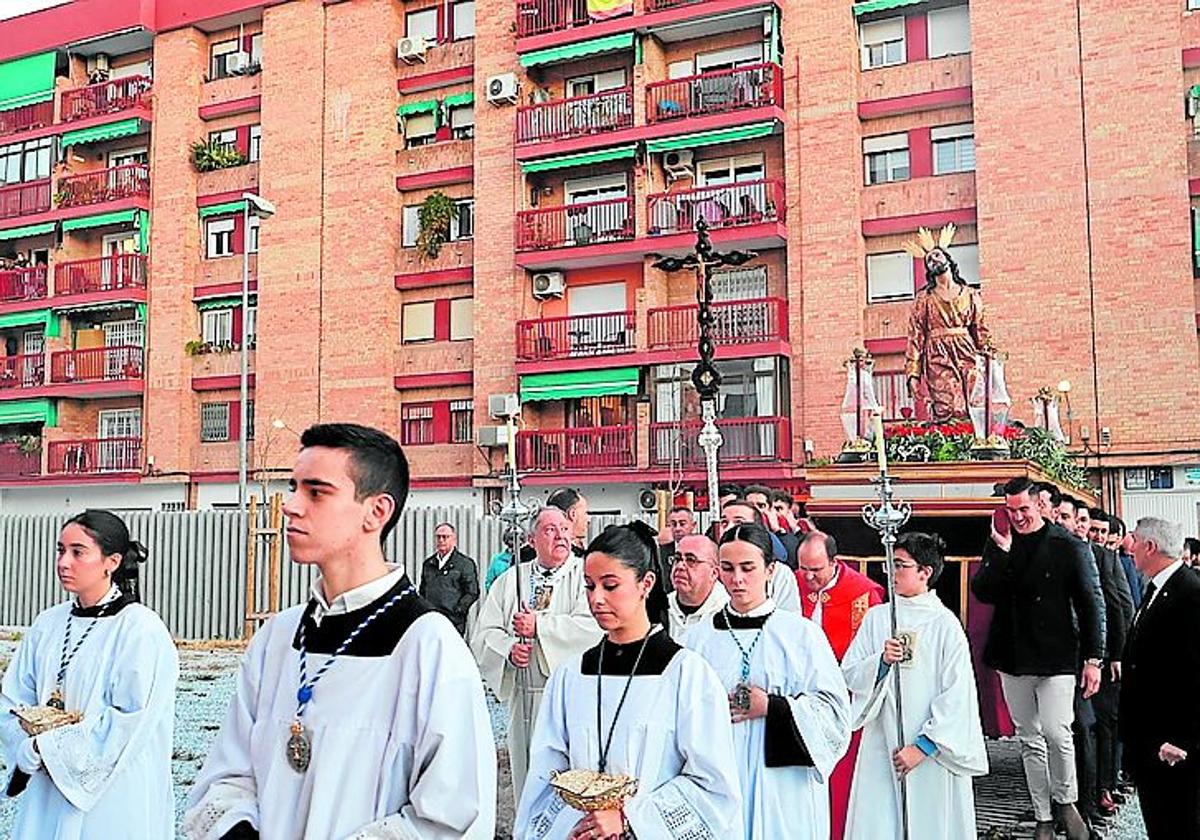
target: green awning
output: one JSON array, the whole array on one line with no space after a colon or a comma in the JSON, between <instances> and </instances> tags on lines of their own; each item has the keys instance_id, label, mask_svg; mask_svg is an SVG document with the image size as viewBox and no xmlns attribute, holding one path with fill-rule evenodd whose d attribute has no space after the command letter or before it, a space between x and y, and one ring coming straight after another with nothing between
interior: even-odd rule
<instances>
[{"instance_id":1,"label":"green awning","mask_svg":"<svg viewBox=\"0 0 1200 840\"><path fill-rule=\"evenodd\" d=\"M527 375L520 378L520 396L522 402L545 401L587 397L636 394L639 386L639 372L637 367L617 368Z\"/></svg>"},{"instance_id":2,"label":"green awning","mask_svg":"<svg viewBox=\"0 0 1200 840\"><path fill-rule=\"evenodd\" d=\"M451 95L444 98L442 103L448 108L462 106L474 103L474 91L467 91L460 93Z\"/></svg>"},{"instance_id":3,"label":"green awning","mask_svg":"<svg viewBox=\"0 0 1200 840\"><path fill-rule=\"evenodd\" d=\"M199 217L202 219L213 216L234 214L243 212L246 204L245 200L237 200L235 201L206 206L199 208Z\"/></svg>"},{"instance_id":4,"label":"green awning","mask_svg":"<svg viewBox=\"0 0 1200 840\"><path fill-rule=\"evenodd\" d=\"M51 323L57 326L57 317L53 315L49 309L44 308L20 312L0 314L0 329L31 326L42 326L48 334L51 332L50 327Z\"/></svg>"},{"instance_id":5,"label":"green awning","mask_svg":"<svg viewBox=\"0 0 1200 840\"><path fill-rule=\"evenodd\" d=\"M520 64L525 68L562 62L608 52L634 48L634 33L628 32L525 53L520 56Z\"/></svg>"},{"instance_id":6,"label":"green awning","mask_svg":"<svg viewBox=\"0 0 1200 840\"><path fill-rule=\"evenodd\" d=\"M135 307L135 320L144 324L147 322L148 314L148 307L146 303L138 303Z\"/></svg>"},{"instance_id":7,"label":"green awning","mask_svg":"<svg viewBox=\"0 0 1200 840\"><path fill-rule=\"evenodd\" d=\"M141 118L131 118L78 130L65 132L61 138L62 147L92 143L129 136L137 135L143 131L146 124Z\"/></svg>"},{"instance_id":8,"label":"green awning","mask_svg":"<svg viewBox=\"0 0 1200 840\"><path fill-rule=\"evenodd\" d=\"M208 298L196 302L197 309L201 311L216 309L236 308L241 306L242 300L240 295L232 295L213 298ZM250 294L250 302L252 306L256 304L256 295Z\"/></svg>"},{"instance_id":9,"label":"green awning","mask_svg":"<svg viewBox=\"0 0 1200 840\"><path fill-rule=\"evenodd\" d=\"M863 2L856 2L854 5L854 13L855 17L860 17L867 14L875 12L887 11L893 9L916 5L929 1L927 0L866 0Z\"/></svg>"},{"instance_id":10,"label":"green awning","mask_svg":"<svg viewBox=\"0 0 1200 840\"><path fill-rule=\"evenodd\" d=\"M1194 208L1191 210L1192 232L1192 240L1194 259L1193 264L1200 269L1200 211Z\"/></svg>"},{"instance_id":11,"label":"green awning","mask_svg":"<svg viewBox=\"0 0 1200 840\"><path fill-rule=\"evenodd\" d=\"M144 210L139 210L135 223L138 233L138 253L143 254L148 254L150 228L150 219L149 212Z\"/></svg>"},{"instance_id":12,"label":"green awning","mask_svg":"<svg viewBox=\"0 0 1200 840\"><path fill-rule=\"evenodd\" d=\"M659 153L682 149L689 149L705 146L762 138L773 134L776 125L774 121L766 121L744 126L718 129L685 135L680 135L648 140L646 144L646 153Z\"/></svg>"},{"instance_id":13,"label":"green awning","mask_svg":"<svg viewBox=\"0 0 1200 840\"><path fill-rule=\"evenodd\" d=\"M1200 84L1192 86L1189 90L1189 96L1196 99L1200 99Z\"/></svg>"},{"instance_id":14,"label":"green awning","mask_svg":"<svg viewBox=\"0 0 1200 840\"><path fill-rule=\"evenodd\" d=\"M0 64L0 110L6 110L28 105L52 100L54 95L56 52L50 51L6 62Z\"/></svg>"},{"instance_id":15,"label":"green awning","mask_svg":"<svg viewBox=\"0 0 1200 840\"><path fill-rule=\"evenodd\" d=\"M64 232L75 230L120 224L133 224L139 211L134 209L130 209L84 217L63 220L62 227Z\"/></svg>"},{"instance_id":16,"label":"green awning","mask_svg":"<svg viewBox=\"0 0 1200 840\"><path fill-rule=\"evenodd\" d=\"M55 226L55 222L46 222L37 224L0 230L0 240L9 240L24 237L35 236L53 232Z\"/></svg>"},{"instance_id":17,"label":"green awning","mask_svg":"<svg viewBox=\"0 0 1200 840\"><path fill-rule=\"evenodd\" d=\"M636 154L636 144L615 147L554 157L549 157L521 163L523 172L527 174L538 172L586 165L621 159L634 158Z\"/></svg>"},{"instance_id":18,"label":"green awning","mask_svg":"<svg viewBox=\"0 0 1200 840\"><path fill-rule=\"evenodd\" d=\"M7 425L30 423L41 423L52 427L57 425L57 416L56 403L48 398L19 400L0 402L0 424Z\"/></svg>"},{"instance_id":19,"label":"green awning","mask_svg":"<svg viewBox=\"0 0 1200 840\"><path fill-rule=\"evenodd\" d=\"M403 103L396 109L396 116L401 117L418 114L436 112L439 103L435 100L422 100L420 101Z\"/></svg>"}]
</instances>

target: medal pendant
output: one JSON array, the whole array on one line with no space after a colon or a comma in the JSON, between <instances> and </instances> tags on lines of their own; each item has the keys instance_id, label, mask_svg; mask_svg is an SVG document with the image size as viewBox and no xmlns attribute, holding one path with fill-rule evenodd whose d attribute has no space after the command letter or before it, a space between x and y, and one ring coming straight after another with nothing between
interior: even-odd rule
<instances>
[{"instance_id":1,"label":"medal pendant","mask_svg":"<svg viewBox=\"0 0 1200 840\"><path fill-rule=\"evenodd\" d=\"M739 709L743 711L749 711L751 703L751 690L749 685L744 682L739 682L734 689L733 698L733 704Z\"/></svg>"},{"instance_id":2,"label":"medal pendant","mask_svg":"<svg viewBox=\"0 0 1200 840\"><path fill-rule=\"evenodd\" d=\"M287 742L285 752L288 763L296 772L303 773L308 769L311 759L311 741L300 720L295 720L291 725L290 730L291 734Z\"/></svg>"},{"instance_id":3,"label":"medal pendant","mask_svg":"<svg viewBox=\"0 0 1200 840\"><path fill-rule=\"evenodd\" d=\"M47 701L46 706L57 709L61 711L65 711L65 705L61 690L62 689L56 687Z\"/></svg>"}]
</instances>

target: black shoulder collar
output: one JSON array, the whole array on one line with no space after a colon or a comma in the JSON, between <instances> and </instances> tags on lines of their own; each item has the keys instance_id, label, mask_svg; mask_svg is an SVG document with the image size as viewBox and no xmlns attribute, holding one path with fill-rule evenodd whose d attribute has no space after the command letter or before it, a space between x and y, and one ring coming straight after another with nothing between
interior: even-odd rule
<instances>
[{"instance_id":1,"label":"black shoulder collar","mask_svg":"<svg viewBox=\"0 0 1200 840\"><path fill-rule=\"evenodd\" d=\"M72 605L71 616L85 618L105 618L114 616L129 605L136 602L126 594L122 592L118 597L106 603L86 608L79 606L77 602Z\"/></svg>"},{"instance_id":2,"label":"black shoulder collar","mask_svg":"<svg viewBox=\"0 0 1200 840\"><path fill-rule=\"evenodd\" d=\"M741 616L733 614L723 609L713 615L713 624L716 629L721 630L733 629L737 630L746 629L761 629L773 612L757 616Z\"/></svg>"},{"instance_id":3,"label":"black shoulder collar","mask_svg":"<svg viewBox=\"0 0 1200 840\"><path fill-rule=\"evenodd\" d=\"M651 634L637 669L637 676L657 676L663 673L677 652L682 649L665 630L659 629ZM607 676L629 676L642 644L640 640L632 643L618 645L607 641L602 642L604 649L603 674ZM600 643L584 653L582 658L581 671L583 675L594 676L599 672Z\"/></svg>"},{"instance_id":4,"label":"black shoulder collar","mask_svg":"<svg viewBox=\"0 0 1200 840\"><path fill-rule=\"evenodd\" d=\"M343 655L363 657L389 657L406 631L421 615L437 611L432 605L417 595L414 591L363 630ZM404 574L397 584L370 604L347 613L325 616L318 627L312 619L317 603L311 599L300 621L305 631L307 651L311 653L332 654L359 624L365 618L411 584ZM299 650L299 626L292 640L293 649Z\"/></svg>"}]
</instances>

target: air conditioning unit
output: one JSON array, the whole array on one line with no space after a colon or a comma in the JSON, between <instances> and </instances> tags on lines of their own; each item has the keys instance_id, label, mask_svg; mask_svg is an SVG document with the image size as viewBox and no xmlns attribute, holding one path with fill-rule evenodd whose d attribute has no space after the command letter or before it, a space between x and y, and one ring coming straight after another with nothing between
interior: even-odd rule
<instances>
[{"instance_id":1,"label":"air conditioning unit","mask_svg":"<svg viewBox=\"0 0 1200 840\"><path fill-rule=\"evenodd\" d=\"M673 180L685 177L692 177L694 173L693 163L695 154L689 150L681 150L664 153L663 160L664 169Z\"/></svg>"},{"instance_id":2,"label":"air conditioning unit","mask_svg":"<svg viewBox=\"0 0 1200 840\"><path fill-rule=\"evenodd\" d=\"M508 444L508 429L507 425L499 425L495 426L487 426L479 427L477 431L477 442L480 447L506 447Z\"/></svg>"},{"instance_id":3,"label":"air conditioning unit","mask_svg":"<svg viewBox=\"0 0 1200 840\"><path fill-rule=\"evenodd\" d=\"M639 508L644 512L653 512L658 510L658 495L655 490L646 488L640 491L638 497Z\"/></svg>"},{"instance_id":4,"label":"air conditioning unit","mask_svg":"<svg viewBox=\"0 0 1200 840\"><path fill-rule=\"evenodd\" d=\"M518 415L520 410L520 402L519 397L516 393L490 394L488 400L488 414L494 419L505 419Z\"/></svg>"},{"instance_id":5,"label":"air conditioning unit","mask_svg":"<svg viewBox=\"0 0 1200 840\"><path fill-rule=\"evenodd\" d=\"M89 77L99 74L106 76L110 73L110 56L104 53L98 53L87 58L86 63L86 70Z\"/></svg>"},{"instance_id":6,"label":"air conditioning unit","mask_svg":"<svg viewBox=\"0 0 1200 840\"><path fill-rule=\"evenodd\" d=\"M514 104L518 101L519 86L515 73L507 73L489 77L487 81L487 101L493 105Z\"/></svg>"},{"instance_id":7,"label":"air conditioning unit","mask_svg":"<svg viewBox=\"0 0 1200 840\"><path fill-rule=\"evenodd\" d=\"M540 300L562 297L565 292L565 277L562 272L552 271L533 274L531 278L532 293L534 297Z\"/></svg>"},{"instance_id":8,"label":"air conditioning unit","mask_svg":"<svg viewBox=\"0 0 1200 840\"><path fill-rule=\"evenodd\" d=\"M248 69L251 63L250 54L244 51L239 51L225 56L225 65L227 73L236 74L242 74Z\"/></svg>"},{"instance_id":9,"label":"air conditioning unit","mask_svg":"<svg viewBox=\"0 0 1200 840\"><path fill-rule=\"evenodd\" d=\"M397 59L407 64L412 64L418 62L424 63L426 59L426 53L431 45L428 40L423 37L400 38L397 45Z\"/></svg>"}]
</instances>

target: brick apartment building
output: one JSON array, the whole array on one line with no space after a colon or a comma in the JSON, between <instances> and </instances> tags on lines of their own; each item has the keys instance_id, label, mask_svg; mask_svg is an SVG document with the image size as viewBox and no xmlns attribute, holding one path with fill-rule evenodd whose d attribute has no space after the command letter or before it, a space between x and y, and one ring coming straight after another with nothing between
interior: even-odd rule
<instances>
[{"instance_id":1,"label":"brick apartment building","mask_svg":"<svg viewBox=\"0 0 1200 840\"><path fill-rule=\"evenodd\" d=\"M529 483L581 485L600 509L632 511L643 487L700 487L699 408L686 378L695 355L694 277L663 274L652 263L691 248L695 220L705 218L720 249L753 249L756 259L716 277L718 354L723 375L723 473L730 479L802 486L805 459L838 449L844 361L857 344L874 353L882 398L893 415L905 404L900 373L909 302L922 272L899 247L920 226L958 225L954 253L968 281L981 281L1019 419L1039 387L1070 381L1070 438L1104 478L1106 498L1196 521L1200 474L1200 372L1196 283L1200 149L1193 126L1200 76L1200 2L971 0L539 0L29 0L38 9L0 20L0 252L0 280L0 510L205 507L235 501L238 439L247 434L255 472L288 466L298 430L317 420L352 419L384 427L403 439L416 476L415 504L482 499L494 493L504 454L488 427L487 396L518 391L525 403L518 452ZM448 240L434 257L424 252L419 209L436 192L455 202ZM238 394L242 325L250 322L252 422L240 429ZM198 172L190 148L199 141L228 157L237 165ZM266 197L277 211L263 220L245 210L244 192ZM240 307L243 262L252 281L251 309Z\"/></svg>"}]
</instances>

